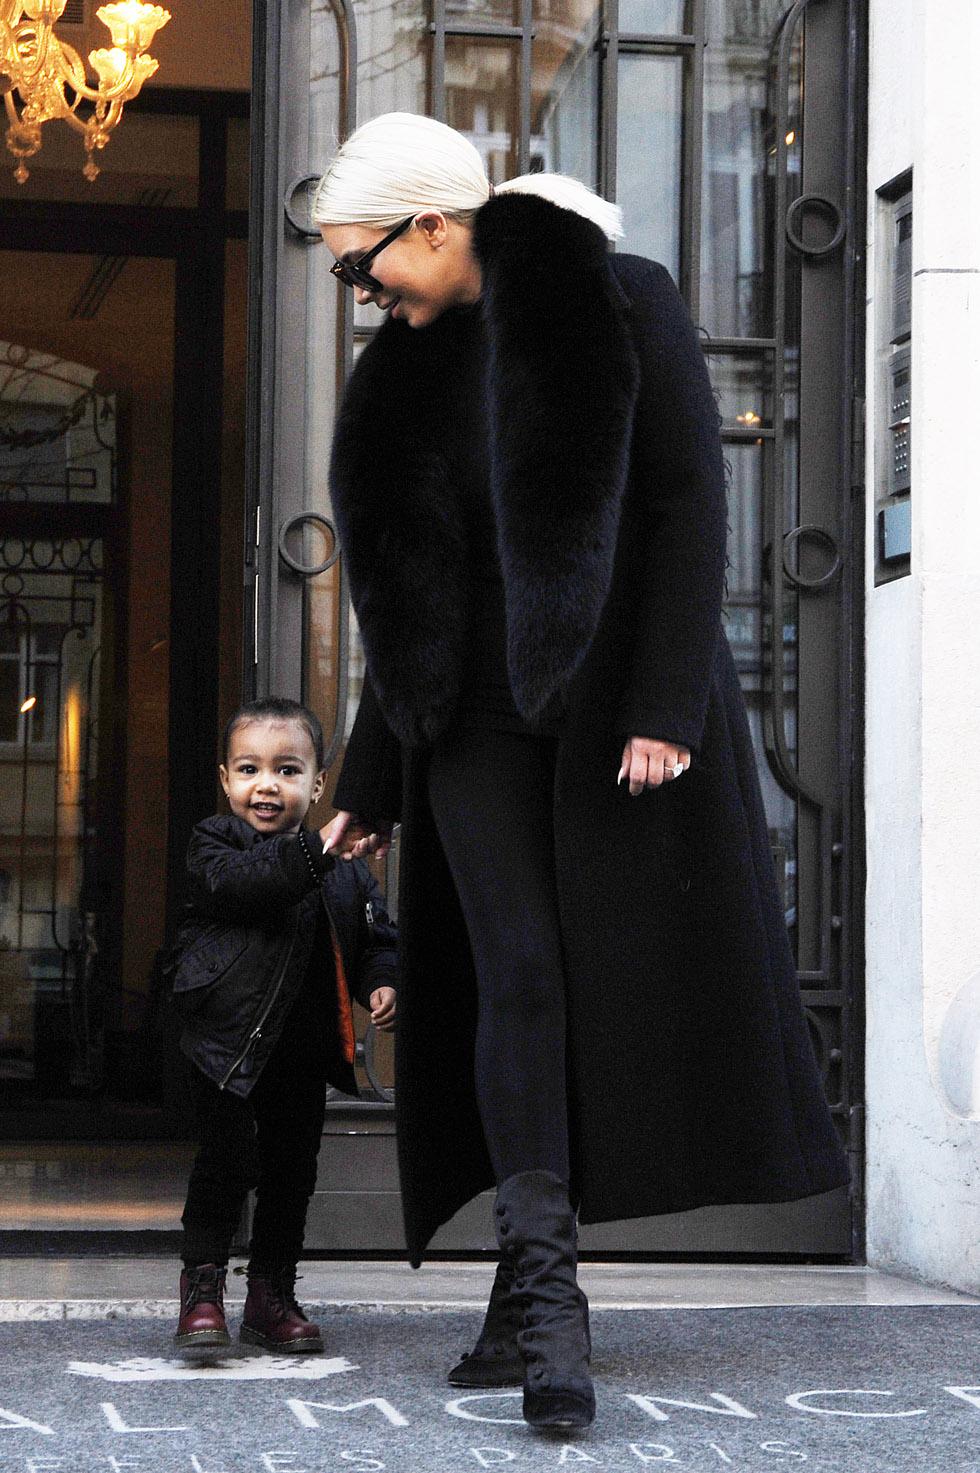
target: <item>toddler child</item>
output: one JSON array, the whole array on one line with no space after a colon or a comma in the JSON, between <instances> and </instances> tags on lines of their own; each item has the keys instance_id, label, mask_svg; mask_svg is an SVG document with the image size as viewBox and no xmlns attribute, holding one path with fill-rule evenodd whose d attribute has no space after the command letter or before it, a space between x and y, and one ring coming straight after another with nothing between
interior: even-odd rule
<instances>
[{"instance_id":1,"label":"toddler child","mask_svg":"<svg viewBox=\"0 0 980 1473\"><path fill-rule=\"evenodd\" d=\"M187 853L188 895L170 961L174 1003L184 1022L180 1048L192 1066L189 1071L199 1142L184 1207L180 1318L174 1341L181 1351L210 1351L231 1344L222 1304L228 1254L247 1193L257 1189L241 1338L280 1353L322 1351L321 1335L296 1302L294 1287L324 1120L327 1085L356 1096L351 994L367 1008L377 1029L391 1029L395 1015L396 936L378 887L362 859L339 863L323 850L327 830L308 832L303 822L324 788L323 735L316 715L291 700L269 697L240 707L227 724L220 777L231 813L208 818L195 827Z\"/></svg>"}]
</instances>

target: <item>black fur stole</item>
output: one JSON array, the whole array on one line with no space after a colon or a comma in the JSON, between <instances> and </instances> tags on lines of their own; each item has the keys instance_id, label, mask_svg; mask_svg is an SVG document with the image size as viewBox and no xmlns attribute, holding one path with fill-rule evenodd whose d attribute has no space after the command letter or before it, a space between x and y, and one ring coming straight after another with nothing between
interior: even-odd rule
<instances>
[{"instance_id":1,"label":"black fur stole","mask_svg":"<svg viewBox=\"0 0 980 1473\"><path fill-rule=\"evenodd\" d=\"M389 318L356 364L338 419L331 468L332 501L372 684L391 729L412 746L433 740L452 718L462 682L469 609L468 546L458 480L473 444L489 443L491 481L506 594L509 674L516 707L529 718L537 714L578 669L588 649L610 586L638 384L637 360L626 322L626 299L611 271L605 239L597 226L538 197L506 194L492 199L475 216L474 247L484 275L482 306L448 311L423 330Z\"/></svg>"}]
</instances>

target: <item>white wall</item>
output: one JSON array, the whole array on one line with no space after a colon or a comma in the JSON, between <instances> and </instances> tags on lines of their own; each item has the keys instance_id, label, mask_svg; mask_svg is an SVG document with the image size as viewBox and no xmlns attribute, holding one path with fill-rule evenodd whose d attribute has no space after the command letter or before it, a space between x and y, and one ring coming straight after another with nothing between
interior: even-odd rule
<instances>
[{"instance_id":1,"label":"white wall","mask_svg":"<svg viewBox=\"0 0 980 1473\"><path fill-rule=\"evenodd\" d=\"M870 0L868 403L867 727L866 782L868 852L867 937L868 1258L875 1265L980 1292L980 93L980 6L969 0ZM883 244L875 191L909 167L913 169L912 437L912 574L874 588L874 493L881 476L873 430L876 346L891 303L877 300L877 252Z\"/></svg>"}]
</instances>

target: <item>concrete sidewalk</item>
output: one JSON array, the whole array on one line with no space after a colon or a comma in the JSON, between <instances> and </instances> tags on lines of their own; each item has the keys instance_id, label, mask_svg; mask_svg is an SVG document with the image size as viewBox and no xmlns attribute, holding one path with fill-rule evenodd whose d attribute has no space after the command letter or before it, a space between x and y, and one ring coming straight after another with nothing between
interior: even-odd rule
<instances>
[{"instance_id":1,"label":"concrete sidewalk","mask_svg":"<svg viewBox=\"0 0 980 1473\"><path fill-rule=\"evenodd\" d=\"M980 1304L979 1298L858 1267L765 1265L583 1263L580 1278L594 1310L689 1308L694 1309L837 1305L918 1306ZM172 1258L10 1258L0 1261L0 1321L150 1317L176 1312L178 1263ZM493 1275L492 1262L432 1262L416 1272L400 1261L311 1261L302 1264L299 1296L304 1304L396 1309L478 1308L486 1303ZM245 1278L230 1272L227 1297L232 1306L244 1298Z\"/></svg>"}]
</instances>

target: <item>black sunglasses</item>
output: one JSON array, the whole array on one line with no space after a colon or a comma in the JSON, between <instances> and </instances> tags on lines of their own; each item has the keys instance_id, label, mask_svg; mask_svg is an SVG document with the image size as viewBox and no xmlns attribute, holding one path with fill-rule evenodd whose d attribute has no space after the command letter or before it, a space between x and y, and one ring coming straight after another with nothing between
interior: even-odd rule
<instances>
[{"instance_id":1,"label":"black sunglasses","mask_svg":"<svg viewBox=\"0 0 980 1473\"><path fill-rule=\"evenodd\" d=\"M330 270L345 286L358 287L368 292L377 293L383 291L383 284L365 269L383 250L405 232L413 224L415 217L414 213L401 222L373 248L353 262L338 260L331 266Z\"/></svg>"}]
</instances>

